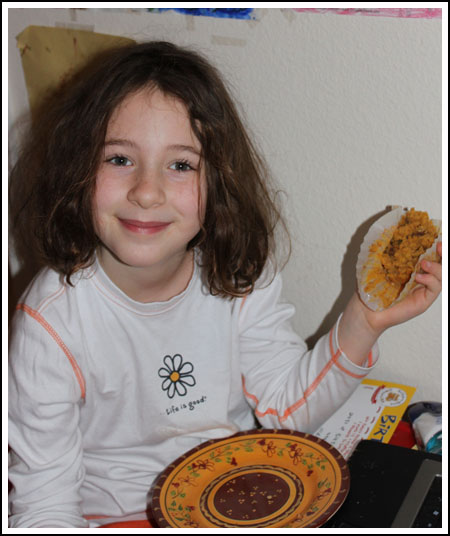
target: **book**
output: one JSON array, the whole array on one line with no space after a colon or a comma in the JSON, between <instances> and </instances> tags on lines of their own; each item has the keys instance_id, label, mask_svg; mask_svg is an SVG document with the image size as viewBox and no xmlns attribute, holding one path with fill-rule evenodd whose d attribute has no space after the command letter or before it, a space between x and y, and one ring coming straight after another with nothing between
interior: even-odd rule
<instances>
[{"instance_id":1,"label":"book","mask_svg":"<svg viewBox=\"0 0 450 536\"><path fill-rule=\"evenodd\" d=\"M389 382L365 378L348 399L332 416L315 431L314 435L325 440L337 449L344 458L348 459L359 441L363 439L370 439L384 443L388 443L416 391L415 387Z\"/></svg>"}]
</instances>

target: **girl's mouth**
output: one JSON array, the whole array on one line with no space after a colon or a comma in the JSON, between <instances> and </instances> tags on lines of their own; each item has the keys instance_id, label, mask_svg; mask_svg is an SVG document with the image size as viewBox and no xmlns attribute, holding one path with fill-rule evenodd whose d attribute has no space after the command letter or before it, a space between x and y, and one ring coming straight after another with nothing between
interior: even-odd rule
<instances>
[{"instance_id":1,"label":"girl's mouth","mask_svg":"<svg viewBox=\"0 0 450 536\"><path fill-rule=\"evenodd\" d=\"M150 235L155 234L167 228L170 224L170 222L156 221L151 221L147 222L136 220L122 219L118 218L123 227L132 232L139 234L145 234Z\"/></svg>"}]
</instances>

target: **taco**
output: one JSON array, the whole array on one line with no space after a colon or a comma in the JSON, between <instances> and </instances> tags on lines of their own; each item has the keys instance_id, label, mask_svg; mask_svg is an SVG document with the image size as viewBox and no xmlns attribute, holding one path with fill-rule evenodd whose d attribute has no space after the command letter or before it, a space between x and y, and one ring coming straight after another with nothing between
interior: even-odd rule
<instances>
[{"instance_id":1,"label":"taco","mask_svg":"<svg viewBox=\"0 0 450 536\"><path fill-rule=\"evenodd\" d=\"M401 300L416 286L415 275L420 268L420 263L423 258L438 261L439 257L436 251L436 246L441 230L441 222L437 220L431 220L427 212L417 211L413 208L409 209L403 209L399 207L380 218L369 231L362 245L357 265L358 283L359 292L364 302L373 310L382 310Z\"/></svg>"}]
</instances>

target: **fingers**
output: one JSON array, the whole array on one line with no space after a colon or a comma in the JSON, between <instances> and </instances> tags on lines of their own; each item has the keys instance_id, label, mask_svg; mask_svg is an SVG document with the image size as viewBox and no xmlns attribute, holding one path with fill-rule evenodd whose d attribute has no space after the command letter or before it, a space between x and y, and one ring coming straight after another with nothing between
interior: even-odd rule
<instances>
[{"instance_id":1,"label":"fingers","mask_svg":"<svg viewBox=\"0 0 450 536\"><path fill-rule=\"evenodd\" d=\"M437 262L433 262L425 260L422 260L421 265L422 271L423 269L426 274L430 274L436 278L441 282L442 280L442 266L441 264ZM423 274L416 274L419 275L425 275Z\"/></svg>"},{"instance_id":2,"label":"fingers","mask_svg":"<svg viewBox=\"0 0 450 536\"><path fill-rule=\"evenodd\" d=\"M436 295L441 292L442 282L442 266L440 263L423 260L421 263L421 268L426 273L417 273L415 279L417 283L424 286L427 290Z\"/></svg>"},{"instance_id":3,"label":"fingers","mask_svg":"<svg viewBox=\"0 0 450 536\"><path fill-rule=\"evenodd\" d=\"M423 286L434 295L438 295L441 291L441 281L434 276L429 274L417 274L416 278L416 282Z\"/></svg>"}]
</instances>

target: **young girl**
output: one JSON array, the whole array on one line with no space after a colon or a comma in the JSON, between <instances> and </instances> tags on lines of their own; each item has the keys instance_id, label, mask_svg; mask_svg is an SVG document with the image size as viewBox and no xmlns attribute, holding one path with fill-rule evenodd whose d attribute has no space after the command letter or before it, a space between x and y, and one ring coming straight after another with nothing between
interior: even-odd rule
<instances>
[{"instance_id":1,"label":"young girl","mask_svg":"<svg viewBox=\"0 0 450 536\"><path fill-rule=\"evenodd\" d=\"M274 231L279 215L271 197L263 162L252 146L222 80L214 68L198 54L165 42L153 42L117 49L77 81L60 100L36 119L33 135L13 171L11 183L13 206L18 214L15 225L22 237L31 236L44 267L21 298L12 324L9 389L10 501L10 527L94 527L122 519L146 519L146 496L155 477L177 457L208 439L220 438L255 427L255 416L260 426L313 432L343 403L378 360L377 339L385 329L423 313L440 293L441 266L437 263L425 264L418 289L400 304L377 314L366 308L355 293L335 327L310 350L289 325L295 308L281 300L282 283L274 258Z\"/></svg>"}]
</instances>

